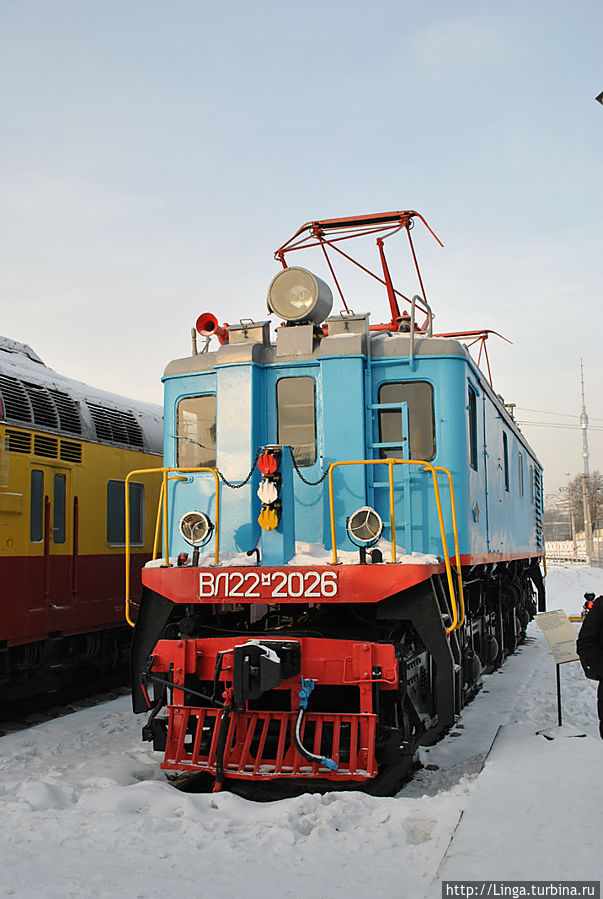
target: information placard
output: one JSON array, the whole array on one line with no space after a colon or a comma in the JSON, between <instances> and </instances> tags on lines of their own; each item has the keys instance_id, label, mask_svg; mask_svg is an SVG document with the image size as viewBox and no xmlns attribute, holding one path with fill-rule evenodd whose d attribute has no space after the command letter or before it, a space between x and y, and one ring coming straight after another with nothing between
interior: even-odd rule
<instances>
[{"instance_id":1,"label":"information placard","mask_svg":"<svg viewBox=\"0 0 603 899\"><path fill-rule=\"evenodd\" d=\"M576 651L576 640L577 636L574 628L566 614L563 610L556 610L537 614L535 618L549 644L554 660L557 665L564 663L579 660Z\"/></svg>"}]
</instances>

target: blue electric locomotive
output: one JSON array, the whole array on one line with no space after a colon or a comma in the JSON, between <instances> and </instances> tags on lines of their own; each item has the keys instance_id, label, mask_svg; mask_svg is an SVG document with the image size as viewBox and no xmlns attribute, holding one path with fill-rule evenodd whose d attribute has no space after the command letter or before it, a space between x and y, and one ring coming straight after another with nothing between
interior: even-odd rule
<instances>
[{"instance_id":1,"label":"blue electric locomotive","mask_svg":"<svg viewBox=\"0 0 603 899\"><path fill-rule=\"evenodd\" d=\"M143 571L143 593L137 609L132 655L133 710L150 712L142 734L164 753L163 768L207 774L216 788L271 781L303 788L357 785L379 794L393 791L407 773L417 746L440 738L479 687L481 672L491 670L516 648L537 608L544 609L541 465L465 344L480 340L480 356L488 331L435 336L411 235L417 212L408 211L307 223L275 253L283 267L270 284L267 306L281 321L273 342L268 321L247 320L227 327L205 313L196 328L207 340L215 334L221 346L171 362L165 373L164 461L154 560ZM371 325L368 314L350 313L332 262L335 256L354 261L339 246L344 239L375 234L381 271L372 275L386 287L391 316L388 323ZM394 287L384 252L384 239L400 232L408 237L422 296L406 297ZM306 269L287 265L291 252L319 247L344 305L343 313L331 316L332 292L325 282Z\"/></svg>"}]
</instances>

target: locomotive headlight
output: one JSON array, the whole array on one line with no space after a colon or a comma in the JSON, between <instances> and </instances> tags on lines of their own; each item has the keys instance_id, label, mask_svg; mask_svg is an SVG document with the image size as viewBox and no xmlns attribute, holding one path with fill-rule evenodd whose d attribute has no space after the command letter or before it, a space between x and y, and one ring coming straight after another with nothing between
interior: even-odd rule
<instances>
[{"instance_id":1,"label":"locomotive headlight","mask_svg":"<svg viewBox=\"0 0 603 899\"><path fill-rule=\"evenodd\" d=\"M365 506L355 511L346 521L346 528L349 538L354 544L360 547L368 547L374 545L379 539L383 531L384 524L378 513L371 507Z\"/></svg>"},{"instance_id":2,"label":"locomotive headlight","mask_svg":"<svg viewBox=\"0 0 603 899\"><path fill-rule=\"evenodd\" d=\"M274 277L269 287L267 301L269 310L289 322L299 323L304 321L319 324L328 316L331 310L333 301L331 290L326 283L306 269L298 267L291 267L283 270Z\"/></svg>"},{"instance_id":3,"label":"locomotive headlight","mask_svg":"<svg viewBox=\"0 0 603 899\"><path fill-rule=\"evenodd\" d=\"M183 515L179 523L179 531L186 542L193 546L198 547L202 546L209 541L214 530L214 526L211 520L205 513L198 511L191 511Z\"/></svg>"}]
</instances>

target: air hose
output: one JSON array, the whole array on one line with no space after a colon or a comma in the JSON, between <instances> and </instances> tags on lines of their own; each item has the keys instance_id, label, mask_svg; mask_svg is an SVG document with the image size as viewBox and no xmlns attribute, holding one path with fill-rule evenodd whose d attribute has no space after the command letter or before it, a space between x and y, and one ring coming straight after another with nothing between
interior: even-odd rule
<instances>
[{"instance_id":1,"label":"air hose","mask_svg":"<svg viewBox=\"0 0 603 899\"><path fill-rule=\"evenodd\" d=\"M315 686L315 681L311 679L306 679L302 677L302 689L299 691L300 703L294 731L294 742L297 750L306 760L319 764L333 771L338 770L338 765L334 760L314 754L305 748L301 741L301 728L304 716L307 709L309 697Z\"/></svg>"},{"instance_id":2,"label":"air hose","mask_svg":"<svg viewBox=\"0 0 603 899\"><path fill-rule=\"evenodd\" d=\"M234 709L232 705L228 705L224 707L221 719L216 750L216 772L213 792L217 792L221 791L224 780L224 755L230 722L230 716Z\"/></svg>"}]
</instances>

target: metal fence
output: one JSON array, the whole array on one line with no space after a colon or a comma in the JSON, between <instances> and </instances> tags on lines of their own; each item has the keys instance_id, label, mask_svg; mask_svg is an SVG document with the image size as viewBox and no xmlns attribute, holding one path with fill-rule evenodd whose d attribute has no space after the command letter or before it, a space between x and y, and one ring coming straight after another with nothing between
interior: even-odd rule
<instances>
[{"instance_id":1,"label":"metal fence","mask_svg":"<svg viewBox=\"0 0 603 899\"><path fill-rule=\"evenodd\" d=\"M567 540L546 540L545 544L547 561L551 563L566 563L603 568L603 537L597 536L592 539L592 552L589 559L586 549L585 539Z\"/></svg>"}]
</instances>

